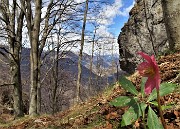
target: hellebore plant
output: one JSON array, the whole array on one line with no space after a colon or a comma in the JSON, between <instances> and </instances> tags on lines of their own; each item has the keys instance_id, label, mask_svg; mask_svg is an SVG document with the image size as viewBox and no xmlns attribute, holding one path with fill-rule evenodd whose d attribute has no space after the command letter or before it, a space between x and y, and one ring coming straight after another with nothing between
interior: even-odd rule
<instances>
[{"instance_id":1,"label":"hellebore plant","mask_svg":"<svg viewBox=\"0 0 180 129\"><path fill-rule=\"evenodd\" d=\"M149 56L146 54L142 52L138 52L138 54L142 56L147 62L143 62L139 65L137 69L138 69L140 75L144 77L148 77L148 78L145 84L145 92L146 94L150 94L155 87L157 91L157 99L159 111L161 119L161 121L163 125L164 129L167 129L166 124L164 119L161 105L160 100L160 96L159 92L160 82L161 81L159 71L158 64L156 62L154 55L150 56Z\"/></svg>"},{"instance_id":2,"label":"hellebore plant","mask_svg":"<svg viewBox=\"0 0 180 129\"><path fill-rule=\"evenodd\" d=\"M154 56L150 56L142 52L138 52L138 54L142 56L145 60L145 61L138 65L137 69L142 77L141 89L140 94L132 83L132 82L125 78L126 77L122 77L119 81L120 85L126 90L132 94L132 96L122 96L118 97L109 103L112 105L118 107L129 106L129 109L124 113L122 117L121 126L125 126L130 125L134 123L139 119L137 118L142 118L144 128L146 129L145 117L146 115L145 109L146 109L148 105L147 124L147 125L149 129L164 129L162 128L167 129L165 121L163 115L162 109L172 108L172 104L166 105L162 105L161 107L160 100L160 96L164 96L174 91L176 87L176 84L168 83L164 83L160 84L161 80L160 78L159 69ZM162 124L160 122L157 115L155 113L151 107L151 105L154 105L158 107ZM157 99L157 101L153 100Z\"/></svg>"},{"instance_id":3,"label":"hellebore plant","mask_svg":"<svg viewBox=\"0 0 180 129\"><path fill-rule=\"evenodd\" d=\"M142 52L138 52L138 54L142 56L147 62L142 62L137 68L139 72L140 75L144 77L148 77L148 78L145 84L145 92L146 94L150 94L154 88L158 89L156 90L159 91L160 83L161 79L160 78L159 69L154 56L155 55L149 56L146 54Z\"/></svg>"}]
</instances>

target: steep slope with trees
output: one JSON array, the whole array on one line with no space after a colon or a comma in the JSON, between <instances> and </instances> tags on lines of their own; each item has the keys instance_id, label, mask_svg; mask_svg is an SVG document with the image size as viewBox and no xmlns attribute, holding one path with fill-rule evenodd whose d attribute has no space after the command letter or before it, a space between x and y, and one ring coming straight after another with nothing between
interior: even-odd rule
<instances>
[{"instance_id":1,"label":"steep slope with trees","mask_svg":"<svg viewBox=\"0 0 180 129\"><path fill-rule=\"evenodd\" d=\"M41 100L42 104L42 109L41 113L48 113L57 112L62 110L66 110L70 107L75 104L75 98L76 84L78 73L78 55L70 51L68 52L59 52L58 67L58 71L57 85L55 90L54 84L55 80L54 78L55 76L54 67L52 63L54 59L54 52L46 56L46 59L41 67L41 71L42 73L41 78L42 90L41 88L42 94ZM113 83L112 77L109 77L112 72L102 73L108 75L104 76L98 76L95 68L93 73L89 68L91 56L87 54L83 53L82 62L81 68L82 66L82 76L81 87L81 91L80 95L83 101L90 97L88 88L90 75L92 79L92 85L91 89L92 93L91 95L94 95L101 91L108 85ZM29 107L29 93L30 87L29 89L30 79L30 48L22 48L21 72L22 78L22 83L23 99L22 97L23 103L23 110L26 115ZM12 86L8 84L10 83L10 75L9 67L5 64L6 60L0 54L0 58L5 62L0 62L0 71L4 71L4 73L0 75L0 84L2 84L0 87L0 95L2 98L8 95L7 99L0 101L0 104L5 105L6 108L13 108L12 106L13 102L12 97ZM108 63L106 69L111 70L110 65L111 61L105 61L105 59L102 61ZM93 61L93 68L96 64L96 61ZM43 55L50 52L46 51ZM54 106L52 105L54 100L55 102ZM7 85L2 85L6 83ZM56 94L55 91L56 90Z\"/></svg>"},{"instance_id":2,"label":"steep slope with trees","mask_svg":"<svg viewBox=\"0 0 180 129\"><path fill-rule=\"evenodd\" d=\"M74 129L78 128L81 129L115 129L119 128L126 129L131 129L134 127L141 129L144 129L141 120L137 120L134 125L130 125L121 127L120 122L121 122L123 113L127 111L127 107L116 107L112 106L109 102L115 98L121 96L130 95L128 91L127 93L118 82L116 84L108 88L103 92L95 97L93 97L85 102L83 102L70 108L70 109L63 112L57 113L53 115L45 115L34 118L25 117L25 118L13 121L11 116L7 115L0 115L0 122L3 124L0 124L0 128L4 129L9 128L7 129L22 128L50 128L67 129L71 128ZM180 118L180 99L179 95L180 89L179 87L171 94L164 96L161 102L165 104L170 103L174 104L168 108L169 109L164 110L164 115L167 125L168 129L179 129L180 125L179 116ZM161 56L158 61L162 82L169 82L180 83L176 78L178 72L174 74L173 70L178 70L180 67L180 53L175 53L165 56ZM139 92L140 89L138 88L141 82L140 76L136 73L128 77L133 83L137 88ZM152 108L157 111L156 107Z\"/></svg>"}]
</instances>

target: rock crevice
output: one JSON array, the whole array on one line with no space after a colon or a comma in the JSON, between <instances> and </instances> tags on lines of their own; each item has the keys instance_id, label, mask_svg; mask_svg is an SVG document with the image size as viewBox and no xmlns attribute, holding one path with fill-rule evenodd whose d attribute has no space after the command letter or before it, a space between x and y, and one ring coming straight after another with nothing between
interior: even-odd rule
<instances>
[{"instance_id":1,"label":"rock crevice","mask_svg":"<svg viewBox=\"0 0 180 129\"><path fill-rule=\"evenodd\" d=\"M140 51L146 52L150 55L154 54L155 56L164 51L168 48L169 48L169 43L168 43L166 31L163 17L163 13L162 9L161 0L136 0L136 2L134 6L129 13L129 17L128 21L121 30L121 32L119 35L118 40L120 57L120 61L121 69L129 73L133 73L135 70L136 66L141 60L139 56L137 56L137 52Z\"/></svg>"}]
</instances>

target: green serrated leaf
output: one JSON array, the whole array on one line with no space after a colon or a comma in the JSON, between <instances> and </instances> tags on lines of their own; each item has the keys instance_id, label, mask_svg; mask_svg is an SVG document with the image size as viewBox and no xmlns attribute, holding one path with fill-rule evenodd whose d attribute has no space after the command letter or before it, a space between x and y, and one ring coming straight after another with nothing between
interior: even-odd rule
<instances>
[{"instance_id":1,"label":"green serrated leaf","mask_svg":"<svg viewBox=\"0 0 180 129\"><path fill-rule=\"evenodd\" d=\"M119 82L124 89L135 95L138 95L138 92L135 87L132 83L132 82L125 78L126 77L121 77L119 81Z\"/></svg>"},{"instance_id":2,"label":"green serrated leaf","mask_svg":"<svg viewBox=\"0 0 180 129\"><path fill-rule=\"evenodd\" d=\"M147 80L147 77L143 77L141 81L141 91L142 99L145 95L144 88L145 88L145 84Z\"/></svg>"},{"instance_id":3,"label":"green serrated leaf","mask_svg":"<svg viewBox=\"0 0 180 129\"><path fill-rule=\"evenodd\" d=\"M172 83L162 83L160 86L160 96L164 96L170 93L172 93L175 89L177 85ZM148 102L153 100L157 98L157 96L156 89L154 89L148 98Z\"/></svg>"},{"instance_id":4,"label":"green serrated leaf","mask_svg":"<svg viewBox=\"0 0 180 129\"><path fill-rule=\"evenodd\" d=\"M138 104L140 103L135 103L131 106L135 109L134 110L138 116L138 118L143 115L143 113L145 110L147 106L147 104L143 103Z\"/></svg>"},{"instance_id":5,"label":"green serrated leaf","mask_svg":"<svg viewBox=\"0 0 180 129\"><path fill-rule=\"evenodd\" d=\"M131 107L123 114L121 123L121 127L125 126L130 125L135 122L138 118L138 115L135 111L133 107Z\"/></svg>"},{"instance_id":6,"label":"green serrated leaf","mask_svg":"<svg viewBox=\"0 0 180 129\"><path fill-rule=\"evenodd\" d=\"M142 115L145 110L147 106L147 104L143 103L140 104L136 102L137 103L133 102L135 104L131 104L133 105L123 114L121 123L121 127L126 126L132 124L141 116L142 116Z\"/></svg>"},{"instance_id":7,"label":"green serrated leaf","mask_svg":"<svg viewBox=\"0 0 180 129\"><path fill-rule=\"evenodd\" d=\"M132 102L132 98L127 96L121 96L119 97L118 97L110 102L111 105L120 107L123 106L128 106L128 105L130 102L131 100Z\"/></svg>"},{"instance_id":8,"label":"green serrated leaf","mask_svg":"<svg viewBox=\"0 0 180 129\"><path fill-rule=\"evenodd\" d=\"M159 120L157 116L150 106L149 107L148 112L148 116L147 120L148 128L151 129L163 129L163 127Z\"/></svg>"},{"instance_id":9,"label":"green serrated leaf","mask_svg":"<svg viewBox=\"0 0 180 129\"><path fill-rule=\"evenodd\" d=\"M140 107L138 108L140 108L140 112L139 116L142 116L145 111L145 110L147 106L148 105L144 103L140 103Z\"/></svg>"}]
</instances>

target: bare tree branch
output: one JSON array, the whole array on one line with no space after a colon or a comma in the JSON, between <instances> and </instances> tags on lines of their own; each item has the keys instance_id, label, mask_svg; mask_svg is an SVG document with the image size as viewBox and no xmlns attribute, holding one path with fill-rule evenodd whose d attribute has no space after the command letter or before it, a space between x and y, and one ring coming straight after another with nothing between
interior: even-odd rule
<instances>
[{"instance_id":1,"label":"bare tree branch","mask_svg":"<svg viewBox=\"0 0 180 129\"><path fill-rule=\"evenodd\" d=\"M1 84L0 87L9 86L14 86L14 84Z\"/></svg>"}]
</instances>

